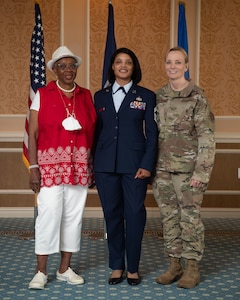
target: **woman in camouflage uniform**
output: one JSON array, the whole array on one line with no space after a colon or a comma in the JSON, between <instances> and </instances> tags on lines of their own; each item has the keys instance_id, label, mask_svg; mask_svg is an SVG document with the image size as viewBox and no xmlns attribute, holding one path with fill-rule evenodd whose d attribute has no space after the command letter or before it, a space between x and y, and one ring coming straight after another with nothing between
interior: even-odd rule
<instances>
[{"instance_id":1,"label":"woman in camouflage uniform","mask_svg":"<svg viewBox=\"0 0 240 300\"><path fill-rule=\"evenodd\" d=\"M167 53L165 59L165 69L170 82L157 91L156 119L159 131L159 149L156 170L156 176L153 183L153 189L154 195L160 209L163 225L164 247L169 257L170 265L168 270L156 279L157 283L168 284L178 280L177 287L188 288L193 288L201 281L197 263L202 259L204 248L204 227L200 215L200 209L214 163L215 149L214 124L214 116L202 89L195 85L192 80L185 79L185 73L188 69L188 58L186 52L181 47L173 47ZM185 269L181 264L181 259L185 259Z\"/></svg>"}]
</instances>

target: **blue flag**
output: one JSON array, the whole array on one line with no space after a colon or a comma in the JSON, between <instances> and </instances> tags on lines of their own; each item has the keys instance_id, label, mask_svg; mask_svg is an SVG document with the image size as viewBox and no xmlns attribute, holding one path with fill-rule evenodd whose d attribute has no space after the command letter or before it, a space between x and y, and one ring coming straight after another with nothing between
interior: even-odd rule
<instances>
[{"instance_id":1,"label":"blue flag","mask_svg":"<svg viewBox=\"0 0 240 300\"><path fill-rule=\"evenodd\" d=\"M108 27L106 43L105 49L104 62L102 80L102 88L106 87L109 84L107 79L107 75L111 57L114 52L115 52L116 48L116 44L114 30L114 14L113 7L110 0L108 7Z\"/></svg>"},{"instance_id":2,"label":"blue flag","mask_svg":"<svg viewBox=\"0 0 240 300\"><path fill-rule=\"evenodd\" d=\"M186 22L185 13L185 8L184 3L179 3L179 7L178 24L178 46L182 47L186 52L188 55L188 39ZM185 71L185 78L188 79L190 78L189 70L188 69L186 73Z\"/></svg>"}]
</instances>

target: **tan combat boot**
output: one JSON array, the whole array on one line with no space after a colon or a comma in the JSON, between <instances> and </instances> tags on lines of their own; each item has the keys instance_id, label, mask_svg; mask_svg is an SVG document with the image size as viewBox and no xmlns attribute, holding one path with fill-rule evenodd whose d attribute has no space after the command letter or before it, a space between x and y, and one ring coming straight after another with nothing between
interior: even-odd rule
<instances>
[{"instance_id":1,"label":"tan combat boot","mask_svg":"<svg viewBox=\"0 0 240 300\"><path fill-rule=\"evenodd\" d=\"M194 260L186 260L186 264L184 273L180 280L178 281L177 286L181 288L187 288L185 289L193 288L200 283L200 276L198 268L198 261Z\"/></svg>"},{"instance_id":2,"label":"tan combat boot","mask_svg":"<svg viewBox=\"0 0 240 300\"><path fill-rule=\"evenodd\" d=\"M166 271L161 275L156 278L156 281L157 283L167 285L173 283L173 282L178 280L182 275L183 274L183 270L181 265L180 263L180 259L178 258L173 257L169 257L170 266L169 267L167 271Z\"/></svg>"}]
</instances>

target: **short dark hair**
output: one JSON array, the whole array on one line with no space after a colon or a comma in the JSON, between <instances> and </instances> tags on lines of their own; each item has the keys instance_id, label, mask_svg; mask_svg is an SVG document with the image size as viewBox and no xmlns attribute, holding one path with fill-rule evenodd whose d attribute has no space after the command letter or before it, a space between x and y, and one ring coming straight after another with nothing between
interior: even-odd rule
<instances>
[{"instance_id":1,"label":"short dark hair","mask_svg":"<svg viewBox=\"0 0 240 300\"><path fill-rule=\"evenodd\" d=\"M131 58L133 62L133 70L132 79L134 84L138 84L141 80L142 76L141 68L138 60L134 52L127 48L120 48L116 50L112 56L111 59L108 71L108 80L110 84L113 84L115 80L115 75L113 70L112 69L112 64L114 63L115 59L118 54L123 53L128 54Z\"/></svg>"}]
</instances>

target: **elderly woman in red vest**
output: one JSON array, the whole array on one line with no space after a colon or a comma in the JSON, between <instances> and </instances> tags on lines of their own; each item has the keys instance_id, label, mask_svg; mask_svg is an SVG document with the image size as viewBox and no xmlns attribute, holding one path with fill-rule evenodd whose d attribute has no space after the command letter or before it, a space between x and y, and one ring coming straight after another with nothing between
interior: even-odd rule
<instances>
[{"instance_id":1,"label":"elderly woman in red vest","mask_svg":"<svg viewBox=\"0 0 240 300\"><path fill-rule=\"evenodd\" d=\"M96 115L90 91L77 85L75 81L77 70L81 62L81 58L75 55L66 46L61 46L53 53L52 58L47 64L48 68L55 73L57 79L46 86L38 90L30 108L29 131L29 137L30 187L37 194L38 214L35 229L35 251L37 258L36 272L28 287L32 289L43 289L47 281L47 264L48 256L53 253L61 252L61 259L59 268L56 274L57 280L66 281L70 284L82 284L85 280L71 269L70 264L72 253L79 251L81 234L82 218L87 195L88 187L93 180L91 151L95 127Z\"/></svg>"}]
</instances>

